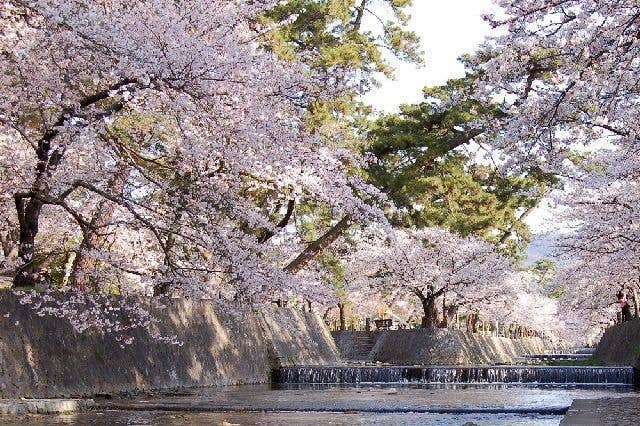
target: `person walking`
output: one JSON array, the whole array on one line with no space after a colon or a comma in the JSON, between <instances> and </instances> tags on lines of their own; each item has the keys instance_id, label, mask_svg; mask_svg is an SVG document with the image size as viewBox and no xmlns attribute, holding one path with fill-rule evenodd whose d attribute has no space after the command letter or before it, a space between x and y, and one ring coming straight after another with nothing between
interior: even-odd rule
<instances>
[{"instance_id":1,"label":"person walking","mask_svg":"<svg viewBox=\"0 0 640 426\"><path fill-rule=\"evenodd\" d=\"M627 322L631 317L630 307L628 302L626 293L624 291L624 286L617 294L618 303L621 309L621 322Z\"/></svg>"}]
</instances>

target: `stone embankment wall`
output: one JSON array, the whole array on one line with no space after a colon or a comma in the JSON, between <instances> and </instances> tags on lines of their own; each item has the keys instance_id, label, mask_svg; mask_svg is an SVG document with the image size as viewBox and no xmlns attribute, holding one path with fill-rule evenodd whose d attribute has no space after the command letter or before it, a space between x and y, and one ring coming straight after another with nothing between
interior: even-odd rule
<instances>
[{"instance_id":1,"label":"stone embankment wall","mask_svg":"<svg viewBox=\"0 0 640 426\"><path fill-rule=\"evenodd\" d=\"M88 332L77 334L66 320L48 316L42 317L36 316L29 305L21 305L14 294L3 292L0 296L0 397L34 397L83 396L104 393L130 392L140 390L269 382L271 369L284 365L300 364L309 365L337 363L337 350L328 330L317 315L288 308L270 308L258 313L244 307L227 303L223 305L212 301L172 300L168 307L155 313L160 322L157 329L165 335L176 335L183 345L172 345L152 339L144 329L133 332L134 342L123 347L111 336Z\"/></svg>"},{"instance_id":2,"label":"stone embankment wall","mask_svg":"<svg viewBox=\"0 0 640 426\"><path fill-rule=\"evenodd\" d=\"M640 369L640 320L637 319L632 321L628 321L622 324L611 327L605 331L594 353L593 358L595 361L604 365L619 366L630 365Z\"/></svg>"},{"instance_id":3,"label":"stone embankment wall","mask_svg":"<svg viewBox=\"0 0 640 426\"><path fill-rule=\"evenodd\" d=\"M544 351L554 349L548 341L534 337L530 338L514 339L447 329L411 329L407 330L392 330L377 332L371 332L374 336L375 343L366 360L374 362L378 361L393 364L455 365L513 363L515 357L525 354L544 353ZM343 358L351 358L354 351L353 341L351 337L352 332L345 331L332 333Z\"/></svg>"}]
</instances>

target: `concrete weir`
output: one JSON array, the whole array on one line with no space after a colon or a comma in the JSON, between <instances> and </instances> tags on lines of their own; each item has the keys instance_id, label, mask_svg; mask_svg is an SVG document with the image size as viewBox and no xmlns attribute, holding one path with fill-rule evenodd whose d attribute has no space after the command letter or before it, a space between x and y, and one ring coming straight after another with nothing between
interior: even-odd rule
<instances>
[{"instance_id":1,"label":"concrete weir","mask_svg":"<svg viewBox=\"0 0 640 426\"><path fill-rule=\"evenodd\" d=\"M633 367L570 367L548 366L543 367L523 366L365 366L336 366L334 367L282 367L275 373L274 381L287 384L338 383L493 383L556 384L634 385L635 373Z\"/></svg>"}]
</instances>

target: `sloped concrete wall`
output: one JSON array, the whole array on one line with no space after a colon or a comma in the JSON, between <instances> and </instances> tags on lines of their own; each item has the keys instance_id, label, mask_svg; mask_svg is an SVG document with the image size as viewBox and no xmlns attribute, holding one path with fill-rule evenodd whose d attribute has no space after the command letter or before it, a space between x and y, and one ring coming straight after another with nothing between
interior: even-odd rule
<instances>
[{"instance_id":1,"label":"sloped concrete wall","mask_svg":"<svg viewBox=\"0 0 640 426\"><path fill-rule=\"evenodd\" d=\"M463 331L446 329L411 329L407 330L390 330L377 332L376 342L367 360L395 364L454 365L512 363L514 358L524 354L541 353L552 348L549 343L539 338L532 338L512 339L481 334L468 333ZM352 343L346 334L341 334L337 340L340 352L346 357L352 352Z\"/></svg>"},{"instance_id":2,"label":"sloped concrete wall","mask_svg":"<svg viewBox=\"0 0 640 426\"><path fill-rule=\"evenodd\" d=\"M159 320L158 330L165 335L177 335L183 346L172 345L154 340L144 330L134 331L132 344L123 347L111 336L88 332L77 334L67 321L48 316L38 317L29 306L21 305L15 296L7 291L0 294L0 397L41 397L93 395L97 393L131 392L137 390L268 382L272 369L282 364L304 363L310 365L336 361L336 349L324 325L318 316L288 308L272 308L258 314L244 307L228 303L222 305L212 301L198 301L172 300L167 309L154 313Z\"/></svg>"},{"instance_id":3,"label":"sloped concrete wall","mask_svg":"<svg viewBox=\"0 0 640 426\"><path fill-rule=\"evenodd\" d=\"M362 356L358 353L358 349L354 337L367 335L375 343L382 333L378 331L332 331L331 334L336 344L339 353L342 359L349 360L353 359L362 360Z\"/></svg>"},{"instance_id":4,"label":"sloped concrete wall","mask_svg":"<svg viewBox=\"0 0 640 426\"><path fill-rule=\"evenodd\" d=\"M297 365L319 365L336 364L338 360L338 351L334 341L327 327L317 314L284 308L271 308L259 317L268 342L271 342L273 349L273 357L278 365L284 366Z\"/></svg>"},{"instance_id":5,"label":"sloped concrete wall","mask_svg":"<svg viewBox=\"0 0 640 426\"><path fill-rule=\"evenodd\" d=\"M619 366L633 366L640 369L640 320L637 319L632 321L628 321L622 324L611 327L605 331L593 355L595 361L604 365Z\"/></svg>"}]
</instances>

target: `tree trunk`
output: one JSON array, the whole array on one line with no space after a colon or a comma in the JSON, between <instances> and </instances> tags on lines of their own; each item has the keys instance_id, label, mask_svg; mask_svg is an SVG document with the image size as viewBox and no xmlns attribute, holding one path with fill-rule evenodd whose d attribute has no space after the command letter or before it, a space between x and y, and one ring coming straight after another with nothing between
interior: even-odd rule
<instances>
[{"instance_id":1,"label":"tree trunk","mask_svg":"<svg viewBox=\"0 0 640 426\"><path fill-rule=\"evenodd\" d=\"M19 239L18 256L21 262L13 281L13 287L33 286L42 279L39 266L35 258L35 239L38 232L40 212L45 201L50 195L50 185L49 180L63 159L65 149L64 145L53 149L52 142L59 134L59 130L70 116L77 112L72 109L66 109L60 113L56 121L42 135L37 143L36 154L38 159L35 171L35 177L29 192L14 194L17 215L19 223ZM78 107L82 109L92 106L112 96L112 92L135 82L131 79L125 79L82 99L78 103ZM108 108L104 117L115 114L123 108L124 104L119 101Z\"/></svg>"},{"instance_id":2,"label":"tree trunk","mask_svg":"<svg viewBox=\"0 0 640 426\"><path fill-rule=\"evenodd\" d=\"M629 287L631 288L634 302L634 315L635 319L640 318L640 301L637 290L636 291L636 286L632 285Z\"/></svg>"},{"instance_id":3,"label":"tree trunk","mask_svg":"<svg viewBox=\"0 0 640 426\"><path fill-rule=\"evenodd\" d=\"M477 333L477 326L478 316L477 312L468 312L466 316L466 326L467 332Z\"/></svg>"},{"instance_id":4,"label":"tree trunk","mask_svg":"<svg viewBox=\"0 0 640 426\"><path fill-rule=\"evenodd\" d=\"M44 203L42 199L48 196L50 192L50 186L47 179L60 162L61 156L57 150L51 152L51 140L53 133L45 133L45 135L39 142L37 150L38 162L36 166L36 175L29 193L14 195L14 199L19 226L19 235L18 256L21 262L13 281L13 287L28 287L33 286L42 279L39 265L35 257L35 239L39 230L39 218Z\"/></svg>"},{"instance_id":5,"label":"tree trunk","mask_svg":"<svg viewBox=\"0 0 640 426\"><path fill-rule=\"evenodd\" d=\"M110 224L117 205L103 198L98 204L90 223L89 229L81 243L73 264L70 281L71 286L79 290L85 290L91 286L95 287L96 283L91 282L90 276L96 265L96 260L86 251L95 250L99 250L104 247L107 240L107 229ZM118 166L116 172L108 182L108 188L114 196L120 196L123 190L132 167L128 164L122 162Z\"/></svg>"},{"instance_id":6,"label":"tree trunk","mask_svg":"<svg viewBox=\"0 0 640 426\"><path fill-rule=\"evenodd\" d=\"M19 225L18 252L18 256L20 263L13 280L13 287L32 287L38 283L49 280L48 275L42 273L43 262L42 259L36 259L35 242L36 237L39 231L39 221L42 208L45 204L42 200L48 198L50 190L48 185L43 177L47 173L43 172L37 179L30 194L18 194L14 196ZM45 263L50 265L50 261Z\"/></svg>"},{"instance_id":7,"label":"tree trunk","mask_svg":"<svg viewBox=\"0 0 640 426\"><path fill-rule=\"evenodd\" d=\"M13 258L17 256L19 235L19 230L14 224L7 220L7 232L3 235L0 236L0 240L2 247L3 254L5 259Z\"/></svg>"},{"instance_id":8,"label":"tree trunk","mask_svg":"<svg viewBox=\"0 0 640 426\"><path fill-rule=\"evenodd\" d=\"M447 306L446 303L446 292L443 292L442 297L443 295L442 304L442 320L440 323L440 328L447 328L451 325L455 326L458 307L456 304L454 304Z\"/></svg>"},{"instance_id":9,"label":"tree trunk","mask_svg":"<svg viewBox=\"0 0 640 426\"><path fill-rule=\"evenodd\" d=\"M171 266L170 255L171 249L175 246L176 240L174 233L169 233L166 238L164 262L164 265L170 268ZM159 283L155 284L153 288L153 296L158 297L166 295L170 292L171 288L171 282L166 281ZM175 214L174 221L177 223L179 223L181 219L183 211L183 207L180 207ZM180 203L184 206L184 200Z\"/></svg>"},{"instance_id":10,"label":"tree trunk","mask_svg":"<svg viewBox=\"0 0 640 426\"><path fill-rule=\"evenodd\" d=\"M421 328L428 328L437 326L438 322L438 310L436 304L436 300L439 295L443 293L443 288L437 292L435 292L432 286L428 286L428 290L426 294L419 288L413 288L412 291L420 300L423 310L423 316L421 324Z\"/></svg>"},{"instance_id":11,"label":"tree trunk","mask_svg":"<svg viewBox=\"0 0 640 426\"><path fill-rule=\"evenodd\" d=\"M279 222L275 227L281 229L287 226L291 217L292 217L295 206L295 200L288 200L287 206L287 210L283 218ZM262 234L258 240L260 243L264 243L270 239L275 233L271 230L262 230L261 232Z\"/></svg>"},{"instance_id":12,"label":"tree trunk","mask_svg":"<svg viewBox=\"0 0 640 426\"><path fill-rule=\"evenodd\" d=\"M445 307L443 303L443 317L442 328L446 328L450 326L455 327L457 326L457 319L458 305L452 305Z\"/></svg>"},{"instance_id":13,"label":"tree trunk","mask_svg":"<svg viewBox=\"0 0 640 426\"><path fill-rule=\"evenodd\" d=\"M43 204L39 199L32 197L26 203L24 198L16 196L15 201L19 222L19 239L18 254L21 264L18 269L14 278L13 287L30 287L35 285L40 279L39 267L35 258L35 239L38 232L39 224L39 217Z\"/></svg>"},{"instance_id":14,"label":"tree trunk","mask_svg":"<svg viewBox=\"0 0 640 426\"><path fill-rule=\"evenodd\" d=\"M51 143L57 134L57 130L50 130L45 132L43 136L38 142L36 153L38 158L33 183L29 192L14 194L14 198L19 227L19 237L18 256L21 263L14 278L13 287L31 287L43 279L40 273L40 266L35 258L35 240L39 230L39 220L41 211L44 204L43 200L49 196L50 190L49 178L59 164L62 158L62 152L59 148L52 151ZM64 123L64 116L55 123L60 126Z\"/></svg>"},{"instance_id":15,"label":"tree trunk","mask_svg":"<svg viewBox=\"0 0 640 426\"><path fill-rule=\"evenodd\" d=\"M428 296L421 300L424 315L422 321L422 327L427 328L436 327L438 318L438 310L436 306L436 302L434 297Z\"/></svg>"},{"instance_id":16,"label":"tree trunk","mask_svg":"<svg viewBox=\"0 0 640 426\"><path fill-rule=\"evenodd\" d=\"M346 330L345 310L345 304L343 303L338 303L339 313L339 324L340 330Z\"/></svg>"},{"instance_id":17,"label":"tree trunk","mask_svg":"<svg viewBox=\"0 0 640 426\"><path fill-rule=\"evenodd\" d=\"M303 268L308 263L337 239L351 226L351 222L348 216L344 216L344 217L319 238L311 243L292 261L284 268L284 271L294 274Z\"/></svg>"},{"instance_id":18,"label":"tree trunk","mask_svg":"<svg viewBox=\"0 0 640 426\"><path fill-rule=\"evenodd\" d=\"M328 318L329 315L332 308L331 307L327 307L322 317L324 321L327 322Z\"/></svg>"},{"instance_id":19,"label":"tree trunk","mask_svg":"<svg viewBox=\"0 0 640 426\"><path fill-rule=\"evenodd\" d=\"M354 23L354 28L357 32L358 31L360 30L365 9L367 5L368 0L362 0L360 5L357 7L357 11L356 16Z\"/></svg>"}]
</instances>

